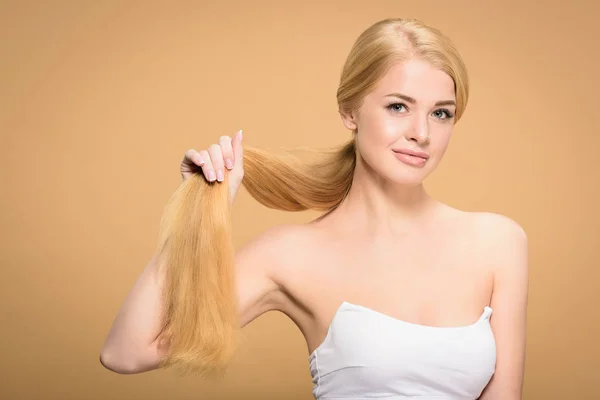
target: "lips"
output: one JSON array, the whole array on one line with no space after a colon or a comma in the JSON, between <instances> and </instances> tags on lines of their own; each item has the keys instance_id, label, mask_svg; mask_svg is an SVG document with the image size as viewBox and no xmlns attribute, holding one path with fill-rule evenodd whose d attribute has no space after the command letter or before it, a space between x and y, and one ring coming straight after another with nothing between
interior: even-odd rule
<instances>
[{"instance_id":1,"label":"lips","mask_svg":"<svg viewBox=\"0 0 600 400\"><path fill-rule=\"evenodd\" d=\"M396 153L398 153L422 158L426 160L429 158L429 155L425 153L408 149L400 149L396 150L392 150Z\"/></svg>"},{"instance_id":2,"label":"lips","mask_svg":"<svg viewBox=\"0 0 600 400\"><path fill-rule=\"evenodd\" d=\"M400 152L394 152L395 157L402 162L408 165L410 165L416 167L422 167L426 164L427 160L425 158L408 154L407 154Z\"/></svg>"}]
</instances>

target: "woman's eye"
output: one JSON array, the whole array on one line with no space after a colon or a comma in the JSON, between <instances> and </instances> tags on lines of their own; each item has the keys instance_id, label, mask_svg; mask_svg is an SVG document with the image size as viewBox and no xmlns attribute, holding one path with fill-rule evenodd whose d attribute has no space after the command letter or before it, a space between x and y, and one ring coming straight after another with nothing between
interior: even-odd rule
<instances>
[{"instance_id":1,"label":"woman's eye","mask_svg":"<svg viewBox=\"0 0 600 400\"><path fill-rule=\"evenodd\" d=\"M435 117L441 119L449 119L453 117L453 115L449 110L445 109L439 109L441 110L436 110L434 113Z\"/></svg>"},{"instance_id":2,"label":"woman's eye","mask_svg":"<svg viewBox=\"0 0 600 400\"><path fill-rule=\"evenodd\" d=\"M402 108L405 108L404 104L400 103L394 103L390 105L389 104L388 109L390 109L393 111L397 111L395 112L401 111Z\"/></svg>"}]
</instances>

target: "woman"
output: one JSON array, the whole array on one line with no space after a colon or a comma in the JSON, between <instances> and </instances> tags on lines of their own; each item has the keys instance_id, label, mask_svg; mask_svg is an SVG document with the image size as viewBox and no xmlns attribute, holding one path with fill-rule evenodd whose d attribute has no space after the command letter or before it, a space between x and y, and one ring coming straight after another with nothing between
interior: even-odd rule
<instances>
[{"instance_id":1,"label":"woman","mask_svg":"<svg viewBox=\"0 0 600 400\"><path fill-rule=\"evenodd\" d=\"M278 310L291 318L306 338L315 398L355 399L359 398L520 399L524 372L527 292L527 236L515 221L499 214L460 211L432 198L424 189L423 180L437 167L447 149L454 125L466 109L469 84L464 63L451 42L441 32L414 19L388 19L375 23L359 36L344 66L337 95L342 124L352 132L352 139L337 150L323 153L317 164L303 164L293 157L273 156L257 149L243 148L241 131L201 151L188 150L180 168L184 182L165 210L158 250L130 292L114 322L100 355L103 366L120 373L135 373L172 365L213 373L227 365L236 347L237 331L267 311ZM325 211L322 216L305 224L276 226L258 236L233 255L228 211L242 182L253 197L268 207L291 211L309 209Z\"/></svg>"}]
</instances>

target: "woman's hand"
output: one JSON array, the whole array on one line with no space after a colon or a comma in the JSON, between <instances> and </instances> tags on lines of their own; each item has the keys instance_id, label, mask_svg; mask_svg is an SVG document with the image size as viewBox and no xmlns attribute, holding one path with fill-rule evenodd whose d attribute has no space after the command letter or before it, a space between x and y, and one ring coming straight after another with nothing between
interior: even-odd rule
<instances>
[{"instance_id":1,"label":"woman's hand","mask_svg":"<svg viewBox=\"0 0 600 400\"><path fill-rule=\"evenodd\" d=\"M243 157L242 132L240 129L233 138L226 136L220 136L218 144L212 144L206 149L198 151L191 149L186 152L180 168L181 175L184 182L200 169L205 179L210 182L223 182L226 167L229 174L229 184L231 203L233 202L243 178L244 173L243 166Z\"/></svg>"}]
</instances>

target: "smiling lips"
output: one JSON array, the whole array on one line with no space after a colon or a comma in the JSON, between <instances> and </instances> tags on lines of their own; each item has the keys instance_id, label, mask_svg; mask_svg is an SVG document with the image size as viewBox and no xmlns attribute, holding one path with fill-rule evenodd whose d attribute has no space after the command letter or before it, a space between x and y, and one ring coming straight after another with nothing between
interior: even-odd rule
<instances>
[{"instance_id":1,"label":"smiling lips","mask_svg":"<svg viewBox=\"0 0 600 400\"><path fill-rule=\"evenodd\" d=\"M426 153L415 151L408 149L401 149L397 150L393 150L396 157L401 161L409 165L416 166L424 166L426 162L429 157Z\"/></svg>"}]
</instances>

